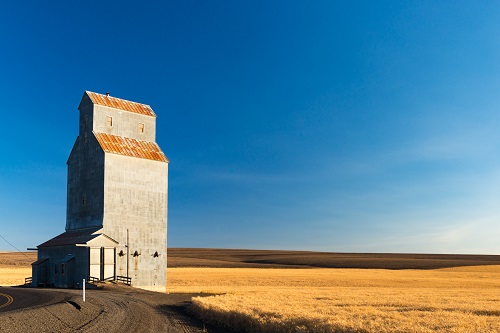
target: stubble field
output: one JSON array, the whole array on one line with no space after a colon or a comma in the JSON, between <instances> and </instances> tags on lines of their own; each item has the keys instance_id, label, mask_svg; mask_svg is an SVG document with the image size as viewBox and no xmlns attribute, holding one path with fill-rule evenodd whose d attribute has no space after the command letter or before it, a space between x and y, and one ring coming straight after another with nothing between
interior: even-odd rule
<instances>
[{"instance_id":1,"label":"stubble field","mask_svg":"<svg viewBox=\"0 0 500 333\"><path fill-rule=\"evenodd\" d=\"M500 332L500 265L498 256L375 254L339 254L273 251L258 251L184 250L178 249L171 254L176 267L169 270L169 291L219 293L217 297L193 298L193 309L201 318L235 330L251 332ZM182 257L187 259L185 263L197 267L182 267ZM346 268L310 268L321 267L350 267ZM232 264L239 268L228 268Z\"/></svg>"},{"instance_id":2,"label":"stubble field","mask_svg":"<svg viewBox=\"0 0 500 333\"><path fill-rule=\"evenodd\" d=\"M195 292L218 293L222 295L203 298L193 298L194 311L203 318L231 328L249 332L500 332L500 266L481 266L479 267L451 268L434 270L326 269L269 269L247 268L232 269L228 268L174 268L169 273L169 290L173 292Z\"/></svg>"},{"instance_id":3,"label":"stubble field","mask_svg":"<svg viewBox=\"0 0 500 333\"><path fill-rule=\"evenodd\" d=\"M36 261L36 253L30 252L0 252L0 286L12 286L19 285L24 283L26 277L30 277L32 275L31 270L31 263Z\"/></svg>"},{"instance_id":4,"label":"stubble field","mask_svg":"<svg viewBox=\"0 0 500 333\"><path fill-rule=\"evenodd\" d=\"M193 299L192 309L200 317L229 329L250 332L500 332L500 256L440 255L379 254L349 254L275 251L192 249L169 249L168 292L191 292L215 293L220 295ZM0 285L24 283L24 278L31 275L30 265L35 259L34 254L21 255L0 253Z\"/></svg>"}]
</instances>

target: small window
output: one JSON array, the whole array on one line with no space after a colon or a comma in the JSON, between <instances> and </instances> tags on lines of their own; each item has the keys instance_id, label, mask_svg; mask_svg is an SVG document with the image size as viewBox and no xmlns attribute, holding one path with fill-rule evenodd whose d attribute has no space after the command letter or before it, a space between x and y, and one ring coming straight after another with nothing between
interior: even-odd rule
<instances>
[{"instance_id":1,"label":"small window","mask_svg":"<svg viewBox=\"0 0 500 333\"><path fill-rule=\"evenodd\" d=\"M64 275L65 273L65 265L63 262L61 265L61 275Z\"/></svg>"},{"instance_id":2,"label":"small window","mask_svg":"<svg viewBox=\"0 0 500 333\"><path fill-rule=\"evenodd\" d=\"M143 123L139 123L138 130L139 133L144 133L144 125Z\"/></svg>"},{"instance_id":3,"label":"small window","mask_svg":"<svg viewBox=\"0 0 500 333\"><path fill-rule=\"evenodd\" d=\"M113 125L113 121L111 116L107 116L106 121L106 126L108 127L112 127Z\"/></svg>"},{"instance_id":4,"label":"small window","mask_svg":"<svg viewBox=\"0 0 500 333\"><path fill-rule=\"evenodd\" d=\"M54 274L57 275L58 273L58 266L56 263L54 266Z\"/></svg>"}]
</instances>

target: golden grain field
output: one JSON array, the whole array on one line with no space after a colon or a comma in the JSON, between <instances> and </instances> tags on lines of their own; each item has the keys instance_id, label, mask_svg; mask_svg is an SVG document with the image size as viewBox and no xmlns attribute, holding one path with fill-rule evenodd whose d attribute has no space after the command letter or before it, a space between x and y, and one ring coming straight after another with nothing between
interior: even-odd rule
<instances>
[{"instance_id":1,"label":"golden grain field","mask_svg":"<svg viewBox=\"0 0 500 333\"><path fill-rule=\"evenodd\" d=\"M220 295L193 299L193 309L203 318L234 329L251 332L500 332L500 266L491 265L422 270L411 269L401 270L372 269L306 268L297 269L283 268L249 268L193 267L168 269L168 292L199 292L219 294ZM31 276L30 263L37 258L31 253L1 253L0 258L0 285L23 285L25 277ZM185 266L186 259L179 261Z\"/></svg>"},{"instance_id":2,"label":"golden grain field","mask_svg":"<svg viewBox=\"0 0 500 333\"><path fill-rule=\"evenodd\" d=\"M168 292L196 292L217 293L222 295L193 299L193 306L196 312L205 319L236 329L252 332L500 332L500 266L477 266L471 267L430 270L335 269L272 269L238 268L173 268L168 271L169 283Z\"/></svg>"},{"instance_id":3,"label":"golden grain field","mask_svg":"<svg viewBox=\"0 0 500 333\"><path fill-rule=\"evenodd\" d=\"M32 273L31 271L31 267L0 267L0 286L12 286L24 284L26 277L31 277Z\"/></svg>"},{"instance_id":4,"label":"golden grain field","mask_svg":"<svg viewBox=\"0 0 500 333\"><path fill-rule=\"evenodd\" d=\"M36 260L36 253L30 252L0 252L0 286L12 286L24 284L26 277L31 277L32 273L31 267L31 263Z\"/></svg>"}]
</instances>

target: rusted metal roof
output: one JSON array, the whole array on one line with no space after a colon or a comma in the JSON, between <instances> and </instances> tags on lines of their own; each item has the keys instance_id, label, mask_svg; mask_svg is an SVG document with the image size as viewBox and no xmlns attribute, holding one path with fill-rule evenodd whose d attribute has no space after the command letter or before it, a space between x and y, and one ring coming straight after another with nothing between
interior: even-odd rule
<instances>
[{"instance_id":1,"label":"rusted metal roof","mask_svg":"<svg viewBox=\"0 0 500 333\"><path fill-rule=\"evenodd\" d=\"M99 133L93 132L96 138L104 152L152 160L164 162L169 162L157 143L146 141L141 141L130 138L112 135L104 133Z\"/></svg>"},{"instance_id":2,"label":"rusted metal roof","mask_svg":"<svg viewBox=\"0 0 500 333\"><path fill-rule=\"evenodd\" d=\"M117 98L88 91L86 93L93 103L100 105L114 108L126 111L132 112L149 116L156 117L156 115L152 109L149 105L133 102Z\"/></svg>"}]
</instances>

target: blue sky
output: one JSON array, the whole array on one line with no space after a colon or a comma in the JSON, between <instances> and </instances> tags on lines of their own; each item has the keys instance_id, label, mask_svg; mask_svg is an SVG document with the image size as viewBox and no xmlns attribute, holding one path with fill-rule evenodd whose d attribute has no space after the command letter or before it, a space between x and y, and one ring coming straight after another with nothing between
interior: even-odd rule
<instances>
[{"instance_id":1,"label":"blue sky","mask_svg":"<svg viewBox=\"0 0 500 333\"><path fill-rule=\"evenodd\" d=\"M35 246L64 231L66 210L66 161L78 132L78 105L85 89L147 104L157 113L157 141L171 161L169 180L169 246L311 250L349 252L500 253L500 213L500 93L500 4L496 2L375 1L152 1L145 5L130 1L6 2L0 11L0 105L3 120L0 133L0 234L19 249ZM14 249L0 238L0 251Z\"/></svg>"}]
</instances>

